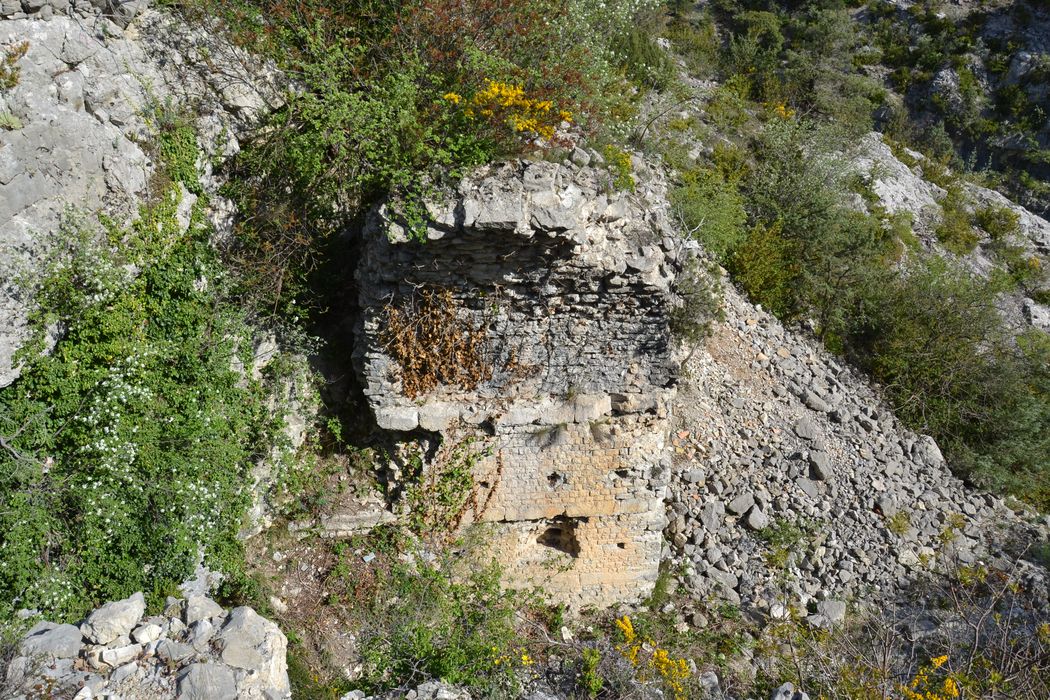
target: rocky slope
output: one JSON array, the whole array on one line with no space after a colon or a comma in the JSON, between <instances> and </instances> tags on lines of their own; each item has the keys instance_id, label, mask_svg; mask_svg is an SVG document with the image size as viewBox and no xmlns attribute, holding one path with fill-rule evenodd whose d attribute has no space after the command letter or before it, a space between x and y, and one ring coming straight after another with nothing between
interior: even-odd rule
<instances>
[{"instance_id":1,"label":"rocky slope","mask_svg":"<svg viewBox=\"0 0 1050 700\"><path fill-rule=\"evenodd\" d=\"M925 178L924 170L934 168L923 155L905 148L900 156L911 159L911 165L901 161L879 134L873 132L864 137L850 156L855 171L868 179L870 188L878 203L891 215L905 215L910 218L912 229L924 248L957 260L972 272L985 278L1007 267L1003 249L1009 248L1011 254L1044 271L1050 268L1050 222L995 191L960 179L957 185L962 189L966 214L971 217L980 209L1003 209L1016 219L1016 228L1002 240L975 226L974 231L979 235L971 252L961 255L949 253L938 240L937 228L945 219L944 201L948 191ZM1032 297L1050 288L1050 281L1044 272L1027 285L1001 295L999 305L1004 316L1016 331L1031 327L1050 333L1050 308ZM867 209L867 204L857 203L860 208Z\"/></svg>"},{"instance_id":2,"label":"rocky slope","mask_svg":"<svg viewBox=\"0 0 1050 700\"><path fill-rule=\"evenodd\" d=\"M33 626L18 645L0 687L4 697L16 700L44 697L65 697L83 700L94 698L137 700L172 698L187 700L217 700L221 698L254 698L273 700L291 697L285 655L288 641L279 628L247 606L226 610L205 595L192 595L185 599L169 598L162 614L145 616L146 606L141 592L124 600L108 603L93 612L79 625L40 622Z\"/></svg>"},{"instance_id":3,"label":"rocky slope","mask_svg":"<svg viewBox=\"0 0 1050 700\"><path fill-rule=\"evenodd\" d=\"M588 552L596 599L638 599L651 588L661 553L697 603L727 599L768 620L802 611L818 627L842 621L853 603L886 600L949 562L999 561L1033 543L1046 542L1050 524L1016 504L970 489L952 476L933 440L905 430L863 377L726 286L725 319L687 358L679 380L676 356L667 345L667 294L676 269L677 242L668 239L666 189L641 160L634 163L638 197L609 195L593 153L578 151L575 164L533 163L465 182L457 202L435 212L427 252L415 257L378 238L362 267L364 305L374 311L415 283L455 280L516 283L500 289L513 299L497 316L499 337L513 331L519 347L499 359L509 373L512 356L553 371L515 385L517 405L498 383L425 402L401 395L373 336L366 376L380 427L397 432L446 430L452 422L466 422L490 433L519 438L519 483L544 494L538 514L514 512L514 489L496 519L526 546L572 555L571 541L544 539L552 529L563 536L567 517L593 518L592 531L613 532L607 518L639 535L637 591L601 584L623 572L598 546ZM199 133L206 158L197 164L221 234L231 212L215 191L211 157L231 155L258 114L278 103L267 71L224 44L179 26L138 0L3 0L0 4L0 47L28 40L20 84L0 98L0 111L18 120L0 138L0 388L18 377L12 355L24 340L29 306L18 275L33 273L57 238L66 206L128 219L149 191L156 155L148 146L160 105L181 106ZM161 615L146 616L142 594L95 610L80 626L39 622L24 636L2 678L6 695L135 698L287 698L286 638L276 625L244 607L227 610L200 594L170 600ZM924 244L934 247L941 191L872 136L859 163L884 208L911 213ZM373 499L327 521L298 528L341 538L395 517ZM1050 248L1050 223L1016 207L1022 229L1017 244L1044 260ZM597 474L608 502L637 510L634 521L574 487L573 459ZM1026 296L1010 306L1032 326L1048 329L1048 309ZM1049 604L1045 569L1022 559L1018 577ZM469 693L434 683L409 692L409 698L469 698ZM529 211L487 194L494 188L529 189ZM984 241L967 262L980 272L999 264ZM1014 206L990 190L968 187L972 202ZM476 283L459 300L487 321L488 300L472 296ZM229 69L200 72L202 51ZM527 432L555 436L541 446L522 443ZM560 429L585 447L560 451ZM600 461L596 444L616 444L608 463ZM598 542L615 556L628 538ZM547 344L534 342L544 325L554 330ZM513 242L503 250L492 243L500 234ZM558 697L537 689L530 700ZM657 531L667 523L663 553ZM519 260L503 264L507 251Z\"/></svg>"},{"instance_id":4,"label":"rocky slope","mask_svg":"<svg viewBox=\"0 0 1050 700\"><path fill-rule=\"evenodd\" d=\"M814 610L829 621L842 620L846 601L886 597L932 571L940 561L957 558L964 563L1000 556L1003 543L1014 538L1032 544L1046 540L1049 522L993 496L970 489L952 475L933 440L905 429L864 378L822 349L817 342L786 330L773 316L747 302L730 286L725 299L726 320L685 364L685 379L676 402L675 467L668 534L673 546L673 560L686 566L683 583L702 597L711 594L784 617L789 607ZM802 530L783 560L774 565L762 535L789 522ZM1032 583L1045 588L1045 571L1032 563L1023 565Z\"/></svg>"}]
</instances>

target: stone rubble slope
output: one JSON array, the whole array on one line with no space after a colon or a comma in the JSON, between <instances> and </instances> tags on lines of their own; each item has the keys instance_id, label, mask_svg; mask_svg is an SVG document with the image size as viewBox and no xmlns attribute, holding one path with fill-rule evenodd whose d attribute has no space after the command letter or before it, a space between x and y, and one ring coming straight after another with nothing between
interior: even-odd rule
<instances>
[{"instance_id":1,"label":"stone rubble slope","mask_svg":"<svg viewBox=\"0 0 1050 700\"><path fill-rule=\"evenodd\" d=\"M31 307L18 279L37 273L50 248L61 239L61 219L70 207L89 217L100 211L125 222L148 194L156 164L151 149L150 110L165 104L193 119L205 156L198 165L204 189L214 194L219 182L212 175L212 158L232 155L239 149L238 140L261 113L279 101L273 72L256 65L222 41L177 22L169 14L148 10L146 2L31 0L0 0L0 51L27 41L28 53L16 63L21 75L16 87L0 95L0 114L15 118L14 129L0 129L0 388L9 384L19 375L12 356L27 339L26 317ZM183 210L188 213L197 197L184 192ZM228 211L222 200L212 196L213 210ZM206 52L215 71L193 56Z\"/></svg>"},{"instance_id":2,"label":"stone rubble slope","mask_svg":"<svg viewBox=\"0 0 1050 700\"><path fill-rule=\"evenodd\" d=\"M32 627L18 645L16 655L0 678L2 697L18 700L41 697L68 697L80 700L103 698L110 700L142 700L168 698L183 700L214 700L245 699L280 700L291 697L286 659L287 640L276 624L263 618L248 606L227 610L206 596L192 594L186 599L169 598L162 615L145 616L146 605L141 592L124 600L107 603L90 614L80 625L41 622Z\"/></svg>"},{"instance_id":3,"label":"stone rubble slope","mask_svg":"<svg viewBox=\"0 0 1050 700\"><path fill-rule=\"evenodd\" d=\"M1030 542L1046 541L1049 522L993 496L968 488L952 475L934 440L905 429L865 379L821 348L816 340L792 333L771 315L747 302L731 285L726 284L725 320L687 362L676 405L675 463L667 535L673 546L673 561L686 567L683 582L698 595L727 599L783 617L790 606L813 611L812 623L823 624L843 619L847 600L892 595L929 572L938 560L949 555L970 563L998 554L996 543L1009 535ZM760 532L785 521L808 525L809 534L788 553L788 576L768 563ZM1022 561L1022 576L1032 583L1046 580L1043 568Z\"/></svg>"}]
</instances>

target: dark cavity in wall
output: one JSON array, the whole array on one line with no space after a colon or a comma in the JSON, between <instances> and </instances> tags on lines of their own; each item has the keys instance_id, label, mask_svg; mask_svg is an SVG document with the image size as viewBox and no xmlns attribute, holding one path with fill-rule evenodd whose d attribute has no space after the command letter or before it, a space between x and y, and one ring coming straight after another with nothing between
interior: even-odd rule
<instances>
[{"instance_id":1,"label":"dark cavity in wall","mask_svg":"<svg viewBox=\"0 0 1050 700\"><path fill-rule=\"evenodd\" d=\"M537 539L538 544L551 548L569 555L574 558L579 556L580 548L576 533L579 520L575 518L569 518L562 515L553 520Z\"/></svg>"}]
</instances>

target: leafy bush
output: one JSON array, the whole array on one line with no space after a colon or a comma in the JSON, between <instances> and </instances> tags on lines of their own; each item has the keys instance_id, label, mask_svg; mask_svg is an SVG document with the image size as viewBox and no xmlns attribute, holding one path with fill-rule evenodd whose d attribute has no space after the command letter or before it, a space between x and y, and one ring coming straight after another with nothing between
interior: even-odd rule
<instances>
[{"instance_id":1,"label":"leafy bush","mask_svg":"<svg viewBox=\"0 0 1050 700\"><path fill-rule=\"evenodd\" d=\"M240 158L233 195L241 210L255 213L239 223L235 261L248 272L248 287L278 311L291 300L309 295L307 281L324 259L326 238L362 212L377 198L390 194L417 221L423 197L442 179L454 179L474 165L553 145L557 125L570 120L580 134L594 134L628 98L609 44L629 30L631 17L654 2L578 0L566 3L553 0L414 0L407 2L308 0L291 4L279 0L193 0L185 3L187 16L209 22L215 16L224 21L233 40L271 58L297 80L299 88L286 96L286 106L274 113Z\"/></svg>"},{"instance_id":2,"label":"leafy bush","mask_svg":"<svg viewBox=\"0 0 1050 700\"><path fill-rule=\"evenodd\" d=\"M712 322L723 318L722 300L721 273L716 264L705 268L696 257L690 259L677 278L675 290L682 303L672 311L670 322L671 332L678 338L688 343L695 343L710 335Z\"/></svg>"},{"instance_id":3,"label":"leafy bush","mask_svg":"<svg viewBox=\"0 0 1050 700\"><path fill-rule=\"evenodd\" d=\"M957 186L950 186L944 198L940 201L942 213L941 221L935 230L935 234L939 242L948 250L959 255L964 255L973 251L979 242L979 236L971 224L971 218L966 206L966 198L961 188Z\"/></svg>"},{"instance_id":4,"label":"leafy bush","mask_svg":"<svg viewBox=\"0 0 1050 700\"><path fill-rule=\"evenodd\" d=\"M996 308L997 283L976 279L936 257L911 266L899 279L871 287L867 318L854 320L849 341L852 354L885 386L896 411L906 423L937 438L953 467L989 487L1007 491L1044 508L1050 505L1045 454L1050 445L1050 382L1047 369L1050 347L1043 335L1034 335L1014 343Z\"/></svg>"},{"instance_id":5,"label":"leafy bush","mask_svg":"<svg viewBox=\"0 0 1050 700\"><path fill-rule=\"evenodd\" d=\"M104 240L87 226L70 220L63 229L70 250L53 265L38 294L37 343L24 351L22 376L0 394L0 592L0 616L22 607L39 609L51 619L74 620L95 604L143 590L160 599L191 573L201 553L215 569L236 568L239 554L237 534L248 503L248 470L265 449L272 421L264 407L260 385L231 369L231 359L250 345L246 327L236 307L223 303L230 287L212 247L199 205L186 232L178 224L179 193L174 187L143 211L128 231L109 223ZM42 354L48 329L58 329L57 341L49 354Z\"/></svg>"},{"instance_id":6,"label":"leafy bush","mask_svg":"<svg viewBox=\"0 0 1050 700\"><path fill-rule=\"evenodd\" d=\"M20 79L21 69L16 63L27 54L30 46L28 42L23 41L4 48L0 57L0 95L18 85Z\"/></svg>"},{"instance_id":7,"label":"leafy bush","mask_svg":"<svg viewBox=\"0 0 1050 700\"><path fill-rule=\"evenodd\" d=\"M607 144L603 150L605 159L612 177L611 185L613 189L621 191L633 191L636 184L633 173L633 166L631 154L612 144Z\"/></svg>"},{"instance_id":8,"label":"leafy bush","mask_svg":"<svg viewBox=\"0 0 1050 700\"><path fill-rule=\"evenodd\" d=\"M987 232L993 241L998 241L1008 239L1020 233L1019 224L1019 215L1009 207L993 205L987 205L976 210L974 216L977 225Z\"/></svg>"},{"instance_id":9,"label":"leafy bush","mask_svg":"<svg viewBox=\"0 0 1050 700\"><path fill-rule=\"evenodd\" d=\"M723 260L738 246L745 236L746 216L743 200L735 183L727 182L718 171L710 169L698 169L683 173L682 184L671 192L670 201L685 233L700 240L708 252Z\"/></svg>"},{"instance_id":10,"label":"leafy bush","mask_svg":"<svg viewBox=\"0 0 1050 700\"><path fill-rule=\"evenodd\" d=\"M793 244L782 236L780 224L769 226L759 223L752 228L743 244L735 250L729 262L729 270L754 302L758 303L771 312L782 317L793 317L797 312L797 304L793 290L793 284L801 272Z\"/></svg>"},{"instance_id":11,"label":"leafy bush","mask_svg":"<svg viewBox=\"0 0 1050 700\"><path fill-rule=\"evenodd\" d=\"M744 183L748 212L755 225L746 242L733 254L729 268L753 297L777 315L790 320L811 313L817 320L820 334L839 333L845 316L857 312L859 290L884 272L882 261L896 247L890 229L875 218L851 211L846 204L849 187L848 170L839 149L843 135L837 129L802 121L779 120L768 123L756 148L756 162Z\"/></svg>"},{"instance_id":12,"label":"leafy bush","mask_svg":"<svg viewBox=\"0 0 1050 700\"><path fill-rule=\"evenodd\" d=\"M414 686L436 678L449 683L467 686L486 696L510 696L520 688L519 674L533 662L516 629L516 611L527 603L526 596L502 588L500 570L495 564L475 567L447 556L431 565L417 559L413 564L388 555L373 563L363 575L353 570L360 565L350 562L351 553L344 548L332 574L345 582L345 602L353 605L346 611L355 622L363 666L363 685L369 692Z\"/></svg>"},{"instance_id":13,"label":"leafy bush","mask_svg":"<svg viewBox=\"0 0 1050 700\"><path fill-rule=\"evenodd\" d=\"M662 91L668 89L674 82L677 77L677 68L668 55L654 40L650 27L632 26L619 43L623 48L624 53L621 59L621 64L628 77L637 85Z\"/></svg>"},{"instance_id":14,"label":"leafy bush","mask_svg":"<svg viewBox=\"0 0 1050 700\"><path fill-rule=\"evenodd\" d=\"M666 31L668 37L678 54L683 57L690 73L697 76L710 75L718 66L720 46L715 26L710 13L706 11L695 18L687 18L679 14L674 16Z\"/></svg>"}]
</instances>

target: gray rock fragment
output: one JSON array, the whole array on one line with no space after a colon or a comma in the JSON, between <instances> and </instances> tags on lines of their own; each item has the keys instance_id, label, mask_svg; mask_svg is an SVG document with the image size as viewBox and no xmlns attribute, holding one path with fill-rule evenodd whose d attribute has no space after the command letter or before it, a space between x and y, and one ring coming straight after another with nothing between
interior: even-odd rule
<instances>
[{"instance_id":1,"label":"gray rock fragment","mask_svg":"<svg viewBox=\"0 0 1050 700\"><path fill-rule=\"evenodd\" d=\"M815 423L810 418L802 418L794 427L794 431L797 436L806 440L815 440L818 436L818 429Z\"/></svg>"},{"instance_id":2,"label":"gray rock fragment","mask_svg":"<svg viewBox=\"0 0 1050 700\"><path fill-rule=\"evenodd\" d=\"M737 496L727 504L726 509L731 513L735 515L742 515L748 511L755 503L754 495L749 492L744 492Z\"/></svg>"},{"instance_id":3,"label":"gray rock fragment","mask_svg":"<svg viewBox=\"0 0 1050 700\"><path fill-rule=\"evenodd\" d=\"M236 680L233 672L230 668L214 663L193 663L185 668L178 676L178 689L177 700L235 700L237 696Z\"/></svg>"},{"instance_id":4,"label":"gray rock fragment","mask_svg":"<svg viewBox=\"0 0 1050 700\"><path fill-rule=\"evenodd\" d=\"M123 636L128 636L141 619L145 611L145 603L143 594L139 592L125 600L108 603L92 613L81 626L81 630L85 638L96 644L107 644Z\"/></svg>"},{"instance_id":5,"label":"gray rock fragment","mask_svg":"<svg viewBox=\"0 0 1050 700\"><path fill-rule=\"evenodd\" d=\"M748 526L752 529L757 531L762 530L769 526L770 522L769 518L765 515L761 509L756 506L749 511L746 521Z\"/></svg>"},{"instance_id":6,"label":"gray rock fragment","mask_svg":"<svg viewBox=\"0 0 1050 700\"><path fill-rule=\"evenodd\" d=\"M22 656L33 657L64 658L74 658L78 656L83 646L82 632L75 625L65 624L44 629L34 634L31 629L28 637L22 642L19 652Z\"/></svg>"}]
</instances>

